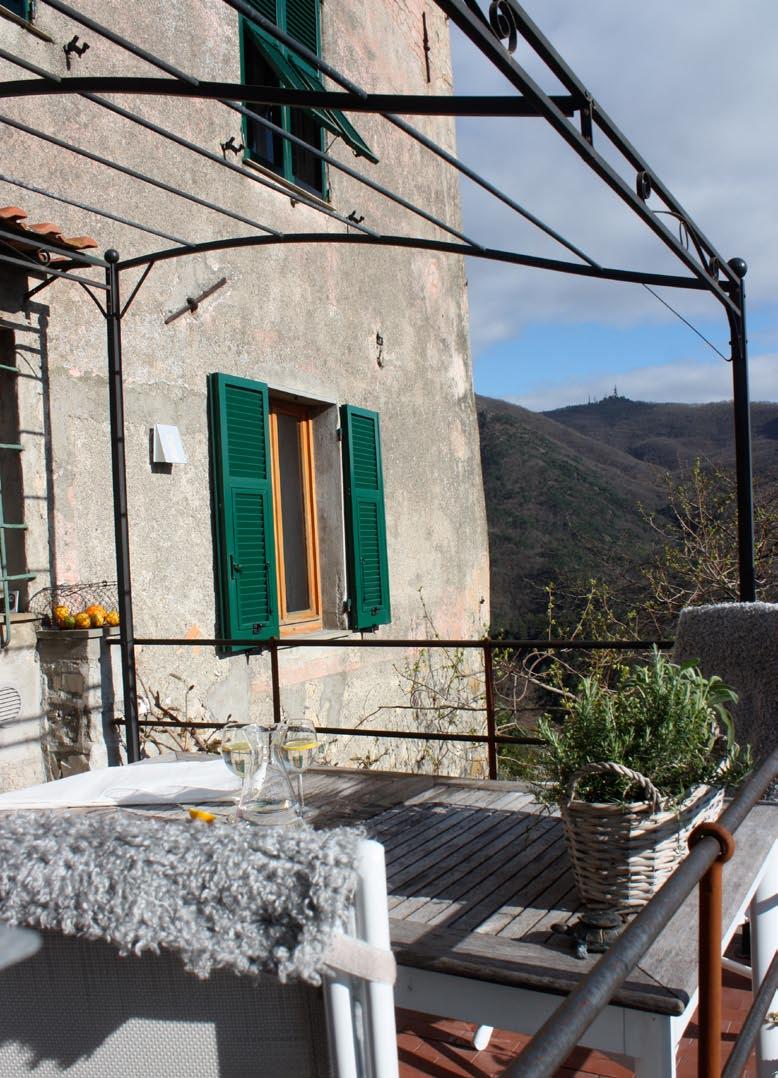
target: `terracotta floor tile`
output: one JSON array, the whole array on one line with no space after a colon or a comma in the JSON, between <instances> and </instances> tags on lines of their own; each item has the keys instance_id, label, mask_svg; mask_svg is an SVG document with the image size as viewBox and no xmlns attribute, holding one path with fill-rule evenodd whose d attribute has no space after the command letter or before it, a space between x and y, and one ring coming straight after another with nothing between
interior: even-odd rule
<instances>
[{"instance_id":1,"label":"terracotta floor tile","mask_svg":"<svg viewBox=\"0 0 778 1078\"><path fill-rule=\"evenodd\" d=\"M517 1057L528 1038L508 1031L495 1030L487 1048L478 1053L472 1048L473 1024L438 1018L398 1009L397 1018L401 1078L462 1078L498 1078ZM749 979L726 970L723 977L722 1024L722 1056L725 1061L750 1006L751 996ZM623 1065L601 1054L577 1048L555 1078L630 1078L633 1072ZM697 1050L699 1030L695 1014L679 1046L677 1062L678 1078L697 1078ZM742 1078L756 1078L753 1055Z\"/></svg>"}]
</instances>

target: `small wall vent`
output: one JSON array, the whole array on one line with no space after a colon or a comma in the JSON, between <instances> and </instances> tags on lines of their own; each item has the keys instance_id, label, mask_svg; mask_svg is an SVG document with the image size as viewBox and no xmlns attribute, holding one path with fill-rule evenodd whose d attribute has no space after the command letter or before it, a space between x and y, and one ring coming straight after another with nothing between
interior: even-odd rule
<instances>
[{"instance_id":1,"label":"small wall vent","mask_svg":"<svg viewBox=\"0 0 778 1078\"><path fill-rule=\"evenodd\" d=\"M21 696L15 687L9 685L0 687L0 726L10 723L17 719L21 711Z\"/></svg>"}]
</instances>

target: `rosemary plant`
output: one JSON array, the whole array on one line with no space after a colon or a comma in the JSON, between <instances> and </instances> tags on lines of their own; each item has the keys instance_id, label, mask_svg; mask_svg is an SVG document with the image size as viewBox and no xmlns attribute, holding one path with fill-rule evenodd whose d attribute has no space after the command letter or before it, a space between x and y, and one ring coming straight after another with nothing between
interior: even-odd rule
<instances>
[{"instance_id":1,"label":"rosemary plant","mask_svg":"<svg viewBox=\"0 0 778 1078\"><path fill-rule=\"evenodd\" d=\"M590 677L581 679L578 692L566 701L561 726L545 716L538 722L538 732L547 742L538 754L538 795L547 803L566 802L570 780L580 768L589 763L616 762L648 777L661 793L665 809L677 806L697 785L736 785L751 767L750 747L744 750L735 742L733 724L728 708L738 700L735 693L717 675L706 679L693 663L674 664L655 648L649 664L622 670L614 689ZM640 786L619 775L604 774L581 778L574 797L589 802L623 803L646 800Z\"/></svg>"}]
</instances>

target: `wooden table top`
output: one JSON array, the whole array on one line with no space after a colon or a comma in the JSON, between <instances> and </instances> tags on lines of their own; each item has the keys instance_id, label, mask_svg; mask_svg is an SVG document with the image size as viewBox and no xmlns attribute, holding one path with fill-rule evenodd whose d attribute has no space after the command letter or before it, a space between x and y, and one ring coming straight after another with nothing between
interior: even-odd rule
<instances>
[{"instance_id":1,"label":"wooden table top","mask_svg":"<svg viewBox=\"0 0 778 1078\"><path fill-rule=\"evenodd\" d=\"M516 783L322 768L305 774L306 803L318 810L313 826L363 823L369 835L385 845L392 943L399 964L564 995L592 968L599 956L576 959L569 939L552 927L574 919L579 908L560 820L537 804L527 789ZM697 895L693 892L612 1001L658 1014L681 1014L695 990L697 974ZM778 835L778 806L759 805L736 833L737 853L724 868L724 926L731 925Z\"/></svg>"},{"instance_id":2,"label":"wooden table top","mask_svg":"<svg viewBox=\"0 0 778 1078\"><path fill-rule=\"evenodd\" d=\"M522 783L337 768L314 768L305 773L305 797L314 827L358 825L385 847L391 937L394 954L400 965L543 992L567 995L591 969L600 955L577 960L570 940L553 927L576 919L579 908L560 819L540 806ZM680 1015L695 992L697 981L697 894L695 889L612 999L613 1003L657 1014ZM736 833L736 853L724 867L723 925L732 926L778 835L778 804L759 804ZM181 813L180 806L124 809L168 817ZM202 754L176 753L178 759L203 759ZM103 812L116 809L94 808L74 811Z\"/></svg>"}]
</instances>

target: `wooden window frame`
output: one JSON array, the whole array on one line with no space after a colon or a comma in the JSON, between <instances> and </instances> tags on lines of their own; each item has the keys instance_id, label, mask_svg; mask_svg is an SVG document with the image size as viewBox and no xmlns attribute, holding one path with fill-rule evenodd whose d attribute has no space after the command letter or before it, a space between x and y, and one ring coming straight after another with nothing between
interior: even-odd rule
<instances>
[{"instance_id":1,"label":"wooden window frame","mask_svg":"<svg viewBox=\"0 0 778 1078\"><path fill-rule=\"evenodd\" d=\"M313 442L313 412L308 407L271 396L269 404L270 443L277 582L280 631L281 636L314 631L323 629L314 457ZM308 590L311 606L306 610L289 613L286 606L286 592L280 469L279 464L277 414L291 416L298 420L300 437L300 457L302 465L302 488L306 535L306 554Z\"/></svg>"}]
</instances>

